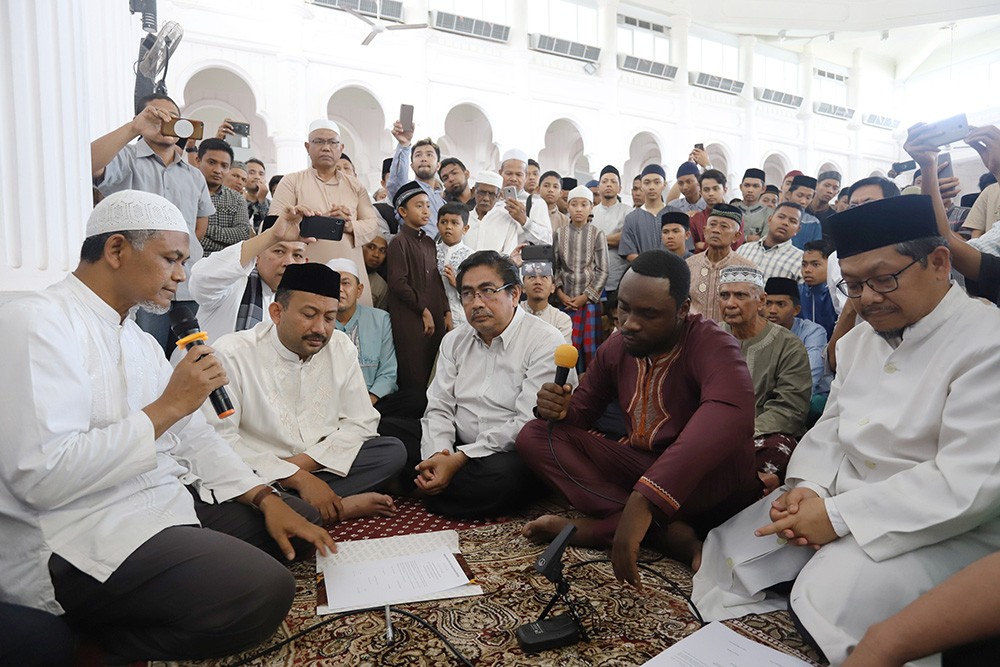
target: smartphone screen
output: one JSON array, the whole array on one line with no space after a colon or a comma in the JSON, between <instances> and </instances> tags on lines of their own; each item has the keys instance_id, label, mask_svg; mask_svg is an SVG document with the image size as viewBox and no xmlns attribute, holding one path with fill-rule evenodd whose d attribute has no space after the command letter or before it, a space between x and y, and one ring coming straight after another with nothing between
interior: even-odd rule
<instances>
[{"instance_id":1,"label":"smartphone screen","mask_svg":"<svg viewBox=\"0 0 1000 667\"><path fill-rule=\"evenodd\" d=\"M938 175L939 179L944 178L950 178L954 176L954 174L951 162L951 157L950 153L939 153L937 162L938 166Z\"/></svg>"},{"instance_id":2,"label":"smartphone screen","mask_svg":"<svg viewBox=\"0 0 1000 667\"><path fill-rule=\"evenodd\" d=\"M696 145L695 143L695 148L700 150L704 150L704 144L702 143L697 143Z\"/></svg>"},{"instance_id":3,"label":"smartphone screen","mask_svg":"<svg viewBox=\"0 0 1000 667\"><path fill-rule=\"evenodd\" d=\"M399 120L405 131L411 131L414 129L413 124L413 113L414 109L413 105L402 104L400 107Z\"/></svg>"}]
</instances>

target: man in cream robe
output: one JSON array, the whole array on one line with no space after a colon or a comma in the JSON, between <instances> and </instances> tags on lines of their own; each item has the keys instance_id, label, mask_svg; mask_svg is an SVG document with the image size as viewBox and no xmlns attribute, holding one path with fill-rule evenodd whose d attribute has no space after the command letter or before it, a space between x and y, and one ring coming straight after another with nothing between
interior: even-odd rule
<instances>
[{"instance_id":1,"label":"man in cream robe","mask_svg":"<svg viewBox=\"0 0 1000 667\"><path fill-rule=\"evenodd\" d=\"M390 497L362 492L376 490L397 474L405 463L405 449L398 439L378 436L379 414L372 405L358 360L358 351L348 336L334 328L339 301L340 275L325 265L311 263L288 265L269 308L270 319L251 329L221 337L215 345L230 378L227 389L236 412L220 421L207 403L202 409L208 419L259 476L295 492L319 510L326 521L394 511Z\"/></svg>"},{"instance_id":2,"label":"man in cream robe","mask_svg":"<svg viewBox=\"0 0 1000 667\"><path fill-rule=\"evenodd\" d=\"M708 621L786 608L790 609L832 664L840 664L872 624L885 619L964 566L1000 548L1000 448L994 447L1000 416L986 408L1000 399L995 373L1000 361L1000 312L968 297L959 287L949 284L950 256L937 232L930 196L909 196L874 202L831 217L830 224L841 259L845 288L868 325L858 326L842 339L838 351L838 371L824 415L797 447L788 466L787 484L713 531L706 540L701 565L694 581L693 599ZM794 579L789 602L766 589ZM893 245L908 241L905 255ZM937 656L919 664L940 664Z\"/></svg>"}]
</instances>

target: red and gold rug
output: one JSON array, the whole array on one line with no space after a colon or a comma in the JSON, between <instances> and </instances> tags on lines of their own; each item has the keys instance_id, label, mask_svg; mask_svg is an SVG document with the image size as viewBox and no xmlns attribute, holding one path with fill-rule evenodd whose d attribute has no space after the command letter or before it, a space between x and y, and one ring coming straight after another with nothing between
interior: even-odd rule
<instances>
[{"instance_id":1,"label":"red and gold rug","mask_svg":"<svg viewBox=\"0 0 1000 667\"><path fill-rule=\"evenodd\" d=\"M606 557L608 553L570 547L564 559L572 595L588 600L593 610L584 620L591 632L591 641L535 655L525 654L517 644L514 633L519 625L537 618L554 590L551 584L533 570L533 562L543 549L520 536L522 524L540 513L563 510L550 506L537 506L524 515L491 522L453 522L427 513L415 501L400 501L398 515L390 519L365 519L344 523L331 532L339 540L372 538L408 533L453 529L460 531L462 551L486 593L477 597L399 606L422 617L446 636L476 666L538 665L622 667L641 664L700 627L681 596L657 578L645 573L642 593L616 582L609 563L570 566L575 563ZM314 566L302 563L293 568L299 589L286 621L268 644L254 652L219 660L183 663L152 663L157 666L182 664L186 667L219 667L236 665L269 646L282 645L276 651L246 664L274 667L335 666L450 666L459 664L439 639L413 620L395 615L396 640L391 647L386 643L384 614L372 612L333 621L285 644L286 639L325 620L315 615L316 591ZM801 639L786 613L742 618L727 624L735 630L762 643L820 666L819 658ZM666 558L649 566L689 594L691 582L691 570ZM654 553L644 553L644 558L656 558Z\"/></svg>"}]
</instances>

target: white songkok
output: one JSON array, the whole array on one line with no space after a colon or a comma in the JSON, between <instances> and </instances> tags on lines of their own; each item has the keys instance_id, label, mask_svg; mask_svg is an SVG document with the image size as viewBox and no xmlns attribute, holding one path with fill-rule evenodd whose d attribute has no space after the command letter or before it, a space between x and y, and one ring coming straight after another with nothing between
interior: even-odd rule
<instances>
[{"instance_id":1,"label":"white songkok","mask_svg":"<svg viewBox=\"0 0 1000 667\"><path fill-rule=\"evenodd\" d=\"M318 119L309 124L308 135L317 130L324 129L333 131L340 135L340 129L337 123L328 119Z\"/></svg>"},{"instance_id":2,"label":"white songkok","mask_svg":"<svg viewBox=\"0 0 1000 667\"><path fill-rule=\"evenodd\" d=\"M189 228L180 210L172 203L163 197L155 194L134 190L124 190L109 195L98 204L91 213L87 223L85 236L88 237L115 232L130 231L175 231L190 235Z\"/></svg>"},{"instance_id":3,"label":"white songkok","mask_svg":"<svg viewBox=\"0 0 1000 667\"><path fill-rule=\"evenodd\" d=\"M339 273L347 273L359 279L359 274L357 266L355 262L346 258L337 258L327 262L326 266Z\"/></svg>"},{"instance_id":4,"label":"white songkok","mask_svg":"<svg viewBox=\"0 0 1000 667\"><path fill-rule=\"evenodd\" d=\"M501 161L501 165L508 160L517 160L522 162L527 166L528 156L524 151L517 149L511 149L503 154Z\"/></svg>"},{"instance_id":5,"label":"white songkok","mask_svg":"<svg viewBox=\"0 0 1000 667\"><path fill-rule=\"evenodd\" d=\"M736 283L746 283L755 285L763 289L765 285L764 277L761 271L754 267L734 266L730 266L722 269L720 273L719 284Z\"/></svg>"},{"instance_id":6,"label":"white songkok","mask_svg":"<svg viewBox=\"0 0 1000 667\"><path fill-rule=\"evenodd\" d=\"M482 184L492 186L497 188L501 188L503 184L503 180L499 173L488 171L482 171L477 174L476 180L476 184Z\"/></svg>"},{"instance_id":7,"label":"white songkok","mask_svg":"<svg viewBox=\"0 0 1000 667\"><path fill-rule=\"evenodd\" d=\"M567 202L575 198L581 198L586 199L589 201L593 201L594 194L589 188L584 185L578 185L569 192L567 196Z\"/></svg>"}]
</instances>

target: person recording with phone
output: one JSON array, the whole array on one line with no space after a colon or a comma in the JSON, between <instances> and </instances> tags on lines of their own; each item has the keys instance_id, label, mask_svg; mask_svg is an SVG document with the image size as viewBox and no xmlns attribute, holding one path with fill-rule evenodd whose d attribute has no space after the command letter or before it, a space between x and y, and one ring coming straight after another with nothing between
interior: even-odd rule
<instances>
[{"instance_id":1,"label":"person recording with phone","mask_svg":"<svg viewBox=\"0 0 1000 667\"><path fill-rule=\"evenodd\" d=\"M339 239L321 239L309 247L309 261L324 263L339 257L350 259L357 265L364 263L363 248L378 234L380 217L363 185L353 176L337 167L344 149L339 126L333 121L322 118L311 122L304 147L310 159L310 168L283 176L274 193L269 215L279 216L290 207L301 206L317 211L318 215L343 220L343 232ZM365 288L361 297L363 305L372 306L371 290L367 274L361 277Z\"/></svg>"},{"instance_id":2,"label":"person recording with phone","mask_svg":"<svg viewBox=\"0 0 1000 667\"><path fill-rule=\"evenodd\" d=\"M433 239L437 240L437 212L445 202L445 190L437 175L440 162L440 148L429 138L421 139L411 146L415 128L412 117L413 111L412 106L402 105L400 119L394 122L391 132L397 143L389 173L386 180L387 199L393 201L398 190L410 180L408 172L412 169L416 182L428 197L431 209L431 218L424 231ZM402 219L397 217L402 228Z\"/></svg>"},{"instance_id":3,"label":"person recording with phone","mask_svg":"<svg viewBox=\"0 0 1000 667\"><path fill-rule=\"evenodd\" d=\"M139 100L137 115L130 121L91 143L92 174L95 185L104 196L127 189L153 193L165 197L181 211L192 238L200 241L206 233L209 217L216 212L206 182L200 171L186 160L181 145L186 139L164 133L165 125L180 118L179 106L164 94L153 94ZM141 328L154 336L168 357L172 353L174 339L167 315L154 315L139 310L135 318ZM197 305L192 299L185 283L180 283L173 299L172 309L184 305L196 313ZM203 252L200 243L192 243L185 271L188 278L192 267L201 259Z\"/></svg>"}]
</instances>

